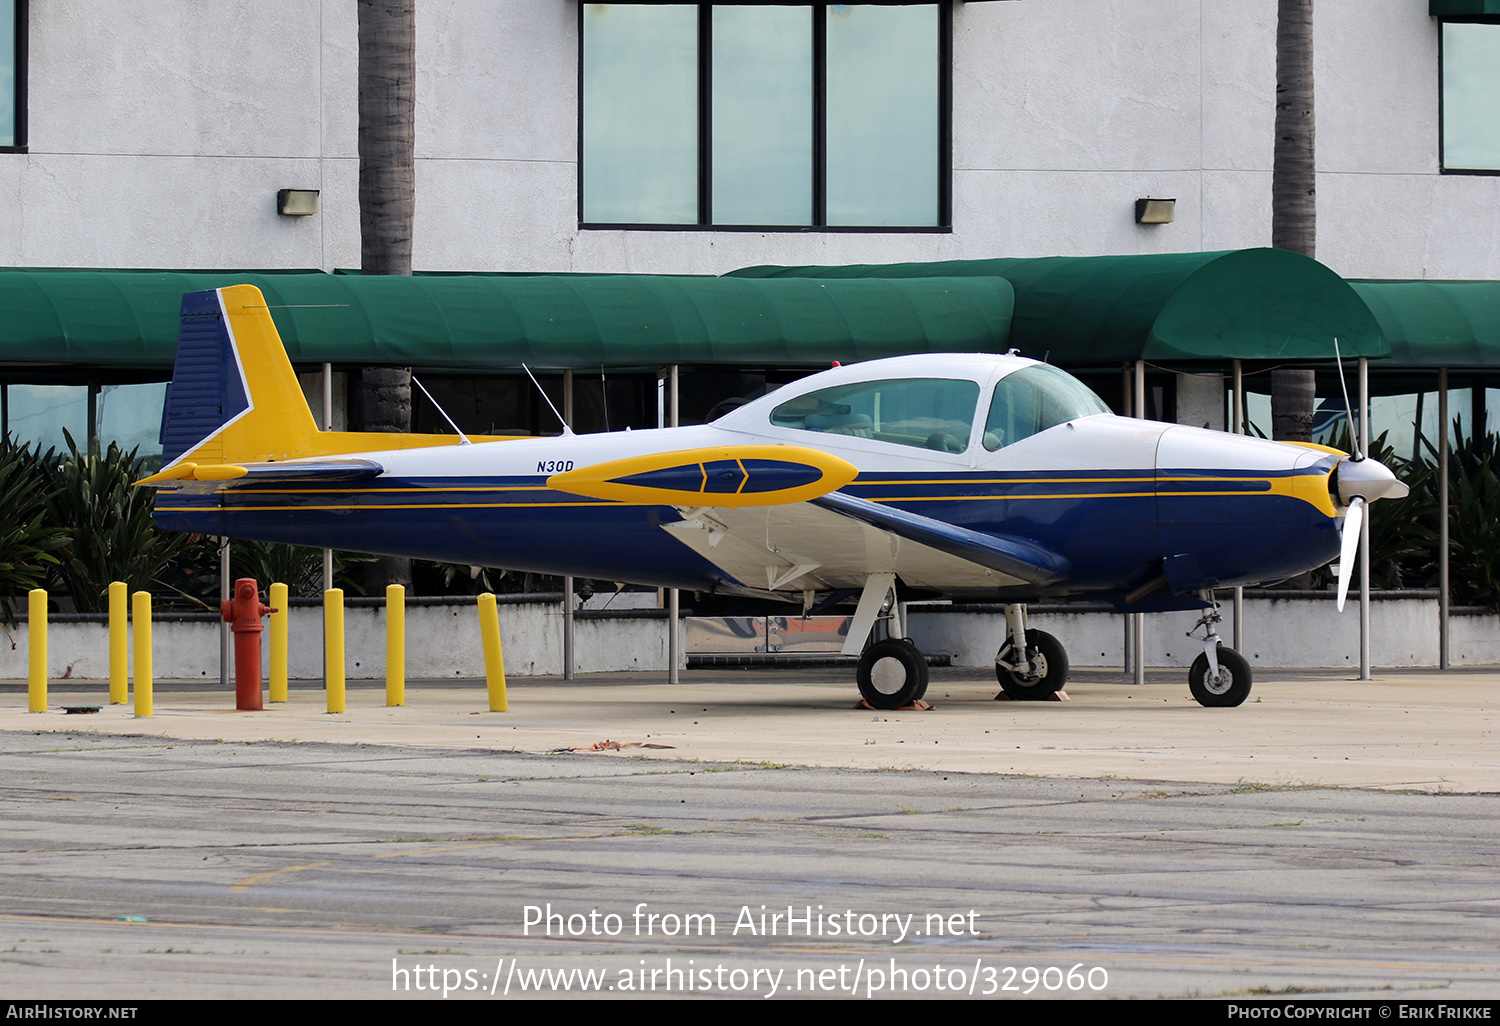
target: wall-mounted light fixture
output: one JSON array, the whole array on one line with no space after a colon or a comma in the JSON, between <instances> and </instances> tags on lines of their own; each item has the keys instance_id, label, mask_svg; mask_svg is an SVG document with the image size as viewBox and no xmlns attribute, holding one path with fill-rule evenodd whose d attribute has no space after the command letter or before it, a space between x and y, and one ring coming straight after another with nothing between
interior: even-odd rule
<instances>
[{"instance_id":1,"label":"wall-mounted light fixture","mask_svg":"<svg viewBox=\"0 0 1500 1026\"><path fill-rule=\"evenodd\" d=\"M277 192L277 205L278 213L285 216L303 216L317 214L319 209L319 190L282 189Z\"/></svg>"},{"instance_id":2,"label":"wall-mounted light fixture","mask_svg":"<svg viewBox=\"0 0 1500 1026\"><path fill-rule=\"evenodd\" d=\"M1137 224L1161 224L1174 222L1175 216L1175 198L1168 199L1150 198L1141 198L1136 200L1135 209L1135 219Z\"/></svg>"}]
</instances>

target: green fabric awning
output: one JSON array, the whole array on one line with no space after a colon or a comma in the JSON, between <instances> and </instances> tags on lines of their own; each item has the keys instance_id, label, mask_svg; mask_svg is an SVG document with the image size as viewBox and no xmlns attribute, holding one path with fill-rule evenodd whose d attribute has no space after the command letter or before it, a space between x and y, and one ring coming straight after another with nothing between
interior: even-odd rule
<instances>
[{"instance_id":1,"label":"green fabric awning","mask_svg":"<svg viewBox=\"0 0 1500 1026\"><path fill-rule=\"evenodd\" d=\"M1421 280L1351 280L1350 284L1374 314L1391 346L1392 360L1371 363L1371 389L1373 394L1401 394L1436 390L1438 369L1448 368L1451 388L1468 387L1475 375L1500 373L1500 281L1454 281L1425 279Z\"/></svg>"},{"instance_id":2,"label":"green fabric awning","mask_svg":"<svg viewBox=\"0 0 1500 1026\"><path fill-rule=\"evenodd\" d=\"M822 281L806 279L766 282L740 278L634 275L451 275L376 277L314 273L0 271L0 364L86 365L104 368L171 368L175 352L182 294L242 282L262 290L293 362L408 365L430 369L510 370L524 363L535 369L651 367L670 364L815 366L910 353L1006 350L1013 307L1011 286L999 278Z\"/></svg>"},{"instance_id":3,"label":"green fabric awning","mask_svg":"<svg viewBox=\"0 0 1500 1026\"><path fill-rule=\"evenodd\" d=\"M1015 313L1010 342L1026 355L1069 367L1103 366L1128 361L1314 360L1331 358L1335 336L1345 356L1385 357L1390 350L1371 312L1344 279L1316 261L1283 249L1253 249L1225 252L1089 257L1019 258L832 267L751 267L733 274L759 278L812 277L822 279L850 277L906 278L933 275L954 278L965 275L1001 276L1015 288Z\"/></svg>"},{"instance_id":4,"label":"green fabric awning","mask_svg":"<svg viewBox=\"0 0 1500 1026\"><path fill-rule=\"evenodd\" d=\"M1391 346L1393 365L1404 367L1500 369L1500 282L1423 280L1398 281L1354 280L1350 284L1374 314Z\"/></svg>"},{"instance_id":5,"label":"green fabric awning","mask_svg":"<svg viewBox=\"0 0 1500 1026\"><path fill-rule=\"evenodd\" d=\"M437 274L403 278L297 272L196 272L0 269L0 371L73 367L166 374L174 359L181 294L246 281L261 288L295 363L381 364L495 372L528 364L536 369L652 367L667 364L809 367L913 352L1004 351L1011 346L1069 368L1101 367L1137 359L1169 363L1229 360L1330 362L1335 334L1346 357L1370 356L1382 392L1406 386L1395 381L1405 368L1412 389L1431 386L1423 372L1446 366L1456 373L1500 372L1500 281L1344 281L1317 262L1280 250L1079 258L1006 259L841 267L749 268L724 277L549 274Z\"/></svg>"},{"instance_id":6,"label":"green fabric awning","mask_svg":"<svg viewBox=\"0 0 1500 1026\"><path fill-rule=\"evenodd\" d=\"M1429 15L1440 17L1458 17L1491 16L1500 15L1500 0L1429 0Z\"/></svg>"}]
</instances>

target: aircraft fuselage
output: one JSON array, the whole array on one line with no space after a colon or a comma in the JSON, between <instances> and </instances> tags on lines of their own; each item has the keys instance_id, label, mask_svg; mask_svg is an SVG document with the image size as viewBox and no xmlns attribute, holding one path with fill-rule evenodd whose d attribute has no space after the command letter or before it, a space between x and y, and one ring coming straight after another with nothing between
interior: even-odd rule
<instances>
[{"instance_id":1,"label":"aircraft fuselage","mask_svg":"<svg viewBox=\"0 0 1500 1026\"><path fill-rule=\"evenodd\" d=\"M1074 575L1049 587L969 577L940 589L954 593L1030 596L1123 592L1140 585L1173 556L1189 556L1196 577L1218 586L1261 583L1304 571L1338 555L1338 521L1326 484L1336 456L1256 439L1102 414L1058 425L995 453L893 452L877 440L802 432L765 423L763 403L751 404L715 425L482 443L442 448L363 453L385 469L373 482L249 483L226 489L213 482L188 481L158 499L157 518L162 528L704 591L764 591L765 580L741 580L680 543L664 526L684 522L678 507L592 498L556 490L547 481L575 468L634 456L759 443L815 446L850 461L860 471L843 493L986 534L1017 536L1067 556Z\"/></svg>"}]
</instances>

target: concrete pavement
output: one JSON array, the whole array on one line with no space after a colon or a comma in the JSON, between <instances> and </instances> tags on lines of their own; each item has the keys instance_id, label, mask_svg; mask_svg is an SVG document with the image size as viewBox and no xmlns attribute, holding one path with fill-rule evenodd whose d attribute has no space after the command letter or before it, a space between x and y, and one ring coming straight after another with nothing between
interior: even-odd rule
<instances>
[{"instance_id":1,"label":"concrete pavement","mask_svg":"<svg viewBox=\"0 0 1500 1026\"><path fill-rule=\"evenodd\" d=\"M1137 687L1117 671L1076 670L1065 702L997 703L995 681L974 669L934 669L927 712L858 709L851 668L691 671L675 686L653 673L588 674L574 682L534 677L511 682L508 713L490 713L483 681L409 681L406 706L388 709L380 684L350 684L345 714L328 714L319 685L294 686L290 702L251 714L233 711L233 694L199 682L158 682L153 717L138 720L129 705L109 707L103 683L52 682L48 713L28 714L24 682L0 683L0 730L136 734L188 739L313 741L545 753L611 742L670 746L602 751L598 757L903 769L1239 784L1249 787L1330 786L1429 791L1500 792L1500 670L1377 671L1374 682L1352 681L1346 671L1258 671L1251 699L1238 709L1204 709L1189 697L1182 669L1155 670ZM98 714L66 715L64 705L104 704Z\"/></svg>"}]
</instances>

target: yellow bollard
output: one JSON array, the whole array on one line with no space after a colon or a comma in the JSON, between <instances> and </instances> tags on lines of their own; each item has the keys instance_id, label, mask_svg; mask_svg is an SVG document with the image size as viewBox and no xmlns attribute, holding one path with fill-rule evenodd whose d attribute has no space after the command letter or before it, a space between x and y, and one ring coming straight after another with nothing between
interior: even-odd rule
<instances>
[{"instance_id":1,"label":"yellow bollard","mask_svg":"<svg viewBox=\"0 0 1500 1026\"><path fill-rule=\"evenodd\" d=\"M289 601L288 586L282 583L272 583L269 590L269 604L278 611L271 614L269 622L269 702L288 702Z\"/></svg>"},{"instance_id":2,"label":"yellow bollard","mask_svg":"<svg viewBox=\"0 0 1500 1026\"><path fill-rule=\"evenodd\" d=\"M405 633L404 606L405 590L403 586L394 584L386 588L386 703L388 707L404 706L405 676Z\"/></svg>"},{"instance_id":3,"label":"yellow bollard","mask_svg":"<svg viewBox=\"0 0 1500 1026\"><path fill-rule=\"evenodd\" d=\"M325 677L327 708L328 713L343 713L345 709L345 689L343 593L342 589L328 589L324 593Z\"/></svg>"},{"instance_id":4,"label":"yellow bollard","mask_svg":"<svg viewBox=\"0 0 1500 1026\"><path fill-rule=\"evenodd\" d=\"M128 586L123 582L116 581L110 584L108 590L108 604L109 662L110 674L109 697L110 704L126 704L129 698L128 632L129 628L128 617L129 605Z\"/></svg>"},{"instance_id":5,"label":"yellow bollard","mask_svg":"<svg viewBox=\"0 0 1500 1026\"><path fill-rule=\"evenodd\" d=\"M490 712L508 712L507 689L503 663L503 651L500 637L496 599L492 593L484 593L478 597L478 607L484 654Z\"/></svg>"},{"instance_id":6,"label":"yellow bollard","mask_svg":"<svg viewBox=\"0 0 1500 1026\"><path fill-rule=\"evenodd\" d=\"M33 589L28 594L28 645L29 653L28 712L47 712L48 690L48 648L47 641L48 613L47 592L43 589Z\"/></svg>"},{"instance_id":7,"label":"yellow bollard","mask_svg":"<svg viewBox=\"0 0 1500 1026\"><path fill-rule=\"evenodd\" d=\"M149 717L153 715L153 689L151 595L145 591L137 591L133 596L135 717Z\"/></svg>"}]
</instances>

